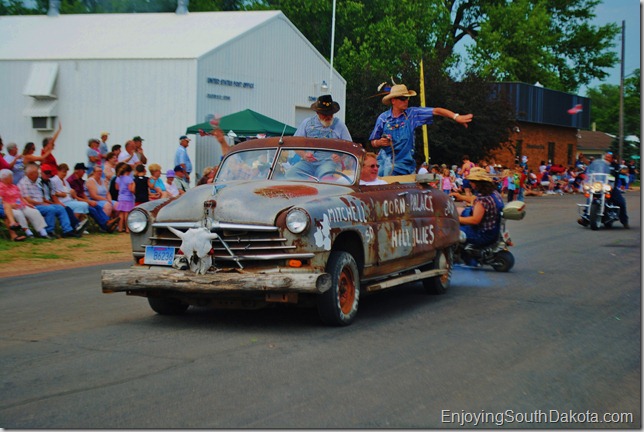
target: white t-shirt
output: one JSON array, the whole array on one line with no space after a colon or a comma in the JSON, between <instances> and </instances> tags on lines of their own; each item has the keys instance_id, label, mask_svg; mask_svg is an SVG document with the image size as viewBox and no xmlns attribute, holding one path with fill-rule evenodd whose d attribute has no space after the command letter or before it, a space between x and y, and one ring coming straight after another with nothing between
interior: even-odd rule
<instances>
[{"instance_id":1,"label":"white t-shirt","mask_svg":"<svg viewBox=\"0 0 644 432\"><path fill-rule=\"evenodd\" d=\"M167 192L173 197L175 197L179 195L179 191L175 183L174 184L174 180L172 184L171 184L166 181L164 184Z\"/></svg>"},{"instance_id":2,"label":"white t-shirt","mask_svg":"<svg viewBox=\"0 0 644 432\"><path fill-rule=\"evenodd\" d=\"M119 154L118 161L119 162L126 162L126 160L130 157L129 153L125 151L123 151ZM129 165L133 166L139 162L140 162L139 158L137 157L136 153L133 153L132 158L128 161L127 162Z\"/></svg>"},{"instance_id":3,"label":"white t-shirt","mask_svg":"<svg viewBox=\"0 0 644 432\"><path fill-rule=\"evenodd\" d=\"M379 185L386 184L388 183L384 180L379 178L376 178L376 180L368 182L361 180L360 181L360 185Z\"/></svg>"}]
</instances>

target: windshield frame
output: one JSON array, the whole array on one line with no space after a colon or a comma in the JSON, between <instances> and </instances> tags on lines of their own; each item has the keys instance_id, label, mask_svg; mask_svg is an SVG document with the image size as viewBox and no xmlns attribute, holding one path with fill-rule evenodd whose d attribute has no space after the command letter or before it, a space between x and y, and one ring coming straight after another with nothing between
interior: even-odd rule
<instances>
[{"instance_id":1,"label":"windshield frame","mask_svg":"<svg viewBox=\"0 0 644 432\"><path fill-rule=\"evenodd\" d=\"M355 185L359 178L360 157L350 152L332 148L292 147L280 147L266 146L239 150L228 154L222 161L214 180L215 183L238 181L262 181L266 180L281 181L311 182L328 184ZM289 159L293 160L296 153L302 159L303 153L312 153L318 158L325 158L328 153L330 160L333 154L340 156L343 167L349 167L342 170L331 169L321 173L323 177L319 179L316 175L304 173L300 176L287 176L286 171L294 166L296 162L283 166ZM248 157L254 153L259 155L263 153L273 157L269 167L267 162L267 170L265 176L252 175L252 170L258 168L248 164ZM241 169L239 177L221 178L227 174L228 165L234 161L241 162L247 165ZM334 171L333 177L325 175ZM248 177L243 172L249 172Z\"/></svg>"}]
</instances>

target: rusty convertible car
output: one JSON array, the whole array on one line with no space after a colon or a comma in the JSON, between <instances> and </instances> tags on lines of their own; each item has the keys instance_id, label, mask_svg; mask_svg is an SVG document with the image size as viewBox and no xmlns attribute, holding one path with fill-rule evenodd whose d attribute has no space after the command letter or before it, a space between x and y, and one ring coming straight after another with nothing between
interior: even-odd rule
<instances>
[{"instance_id":1,"label":"rusty convertible car","mask_svg":"<svg viewBox=\"0 0 644 432\"><path fill-rule=\"evenodd\" d=\"M178 198L157 200L140 205L130 212L128 219L134 264L126 270L104 270L102 274L103 293L124 292L129 295L147 297L150 307L159 314L181 314L191 306L222 308L257 308L281 303L317 308L321 321L330 325L348 325L355 319L361 295L419 280L429 293L442 294L449 288L453 262L452 251L459 239L459 224L456 209L451 199L426 179L416 175L385 177L387 184L374 186L359 185L365 152L361 145L340 140L293 137L248 140L235 146L222 162L213 184L197 186ZM313 153L316 163L300 159L305 152Z\"/></svg>"}]
</instances>

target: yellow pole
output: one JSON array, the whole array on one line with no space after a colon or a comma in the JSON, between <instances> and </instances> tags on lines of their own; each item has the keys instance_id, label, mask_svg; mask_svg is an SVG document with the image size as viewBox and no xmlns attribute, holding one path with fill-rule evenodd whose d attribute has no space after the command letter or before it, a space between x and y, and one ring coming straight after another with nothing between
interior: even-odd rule
<instances>
[{"instance_id":1,"label":"yellow pole","mask_svg":"<svg viewBox=\"0 0 644 432\"><path fill-rule=\"evenodd\" d=\"M425 94L424 77L423 62L421 58L420 65L420 102L422 108L426 106L425 98ZM423 125L422 128L423 139L424 147L424 151L427 158L425 162L429 162L430 157L429 156L428 138L427 125Z\"/></svg>"}]
</instances>

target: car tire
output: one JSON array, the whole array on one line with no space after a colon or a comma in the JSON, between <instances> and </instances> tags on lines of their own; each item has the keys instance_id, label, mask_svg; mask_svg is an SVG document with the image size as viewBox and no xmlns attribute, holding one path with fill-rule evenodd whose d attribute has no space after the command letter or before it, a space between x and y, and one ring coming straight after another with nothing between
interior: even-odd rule
<instances>
[{"instance_id":1,"label":"car tire","mask_svg":"<svg viewBox=\"0 0 644 432\"><path fill-rule=\"evenodd\" d=\"M185 303L173 298L159 297L148 297L148 302L152 310L161 315L180 315L186 312L190 304Z\"/></svg>"},{"instance_id":2,"label":"car tire","mask_svg":"<svg viewBox=\"0 0 644 432\"><path fill-rule=\"evenodd\" d=\"M332 282L332 286L325 292L319 295L317 301L317 306L319 315L322 322L328 325L339 326L346 326L352 323L357 314L360 294L360 284L358 267L355 260L351 254L343 251L332 251L327 262L326 271L330 274Z\"/></svg>"},{"instance_id":3,"label":"car tire","mask_svg":"<svg viewBox=\"0 0 644 432\"><path fill-rule=\"evenodd\" d=\"M429 294L440 295L446 293L450 285L453 266L454 262L453 257L453 252L452 248L448 248L436 251L436 256L430 269L437 270L439 269L444 270L448 270L446 274L433 277L423 280L423 285L425 289Z\"/></svg>"}]
</instances>

